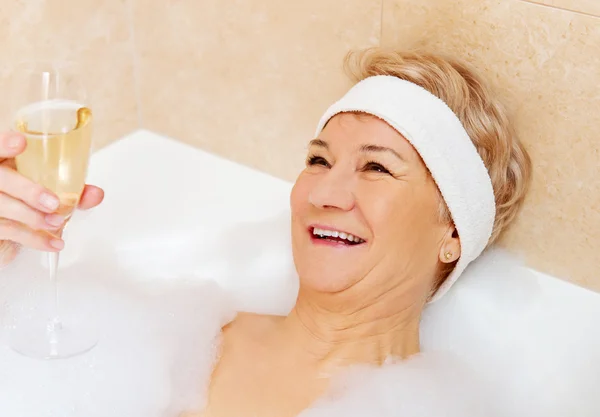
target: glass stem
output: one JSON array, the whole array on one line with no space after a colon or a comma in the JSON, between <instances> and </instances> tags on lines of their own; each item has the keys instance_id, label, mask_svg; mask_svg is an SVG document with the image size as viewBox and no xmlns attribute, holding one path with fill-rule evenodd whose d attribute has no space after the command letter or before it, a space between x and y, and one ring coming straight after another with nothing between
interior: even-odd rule
<instances>
[{"instance_id":1,"label":"glass stem","mask_svg":"<svg viewBox=\"0 0 600 417\"><path fill-rule=\"evenodd\" d=\"M50 298L51 296L51 305L49 329L50 333L54 334L56 330L59 330L61 326L61 322L59 312L60 308L59 301L59 296L57 275L59 259L59 252L48 252L48 262L51 291ZM63 230L62 229L55 234L59 239L62 235Z\"/></svg>"},{"instance_id":2,"label":"glass stem","mask_svg":"<svg viewBox=\"0 0 600 417\"><path fill-rule=\"evenodd\" d=\"M51 323L51 327L55 327L60 322L59 317L59 305L58 292L57 273L59 257L59 252L49 252L48 257L49 273L51 289Z\"/></svg>"}]
</instances>

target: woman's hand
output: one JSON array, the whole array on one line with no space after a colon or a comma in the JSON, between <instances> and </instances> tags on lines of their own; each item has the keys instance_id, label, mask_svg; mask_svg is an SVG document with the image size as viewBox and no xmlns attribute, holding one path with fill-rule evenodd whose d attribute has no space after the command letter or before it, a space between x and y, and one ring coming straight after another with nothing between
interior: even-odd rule
<instances>
[{"instance_id":1,"label":"woman's hand","mask_svg":"<svg viewBox=\"0 0 600 417\"><path fill-rule=\"evenodd\" d=\"M53 235L52 231L60 229L64 222L64 218L54 213L59 205L58 197L50 191L19 174L15 169L14 157L23 152L27 146L24 136L17 133L0 133L0 266L4 266L14 259L21 245L32 248L45 251L60 251L64 246L64 242L59 238ZM103 200L104 194L103 190L97 187L86 185L79 203L79 209L87 209L97 206Z\"/></svg>"}]
</instances>

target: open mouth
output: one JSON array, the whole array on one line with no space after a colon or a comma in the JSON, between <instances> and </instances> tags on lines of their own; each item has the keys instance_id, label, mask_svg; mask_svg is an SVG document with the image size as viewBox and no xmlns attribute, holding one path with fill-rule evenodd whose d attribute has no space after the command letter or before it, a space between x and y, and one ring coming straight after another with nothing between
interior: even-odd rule
<instances>
[{"instance_id":1,"label":"open mouth","mask_svg":"<svg viewBox=\"0 0 600 417\"><path fill-rule=\"evenodd\" d=\"M324 229L313 227L310 231L312 235L313 239L316 239L320 241L327 242L335 243L344 245L353 246L359 245L365 242L365 240L359 237L345 232L333 230Z\"/></svg>"}]
</instances>

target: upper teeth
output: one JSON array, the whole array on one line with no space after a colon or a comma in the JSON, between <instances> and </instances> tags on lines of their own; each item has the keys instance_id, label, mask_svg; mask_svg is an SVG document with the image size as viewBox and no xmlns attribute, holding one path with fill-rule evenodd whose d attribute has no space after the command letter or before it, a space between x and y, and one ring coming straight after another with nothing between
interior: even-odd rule
<instances>
[{"instance_id":1,"label":"upper teeth","mask_svg":"<svg viewBox=\"0 0 600 417\"><path fill-rule=\"evenodd\" d=\"M323 237L338 237L342 239L345 239L351 242L361 243L365 241L360 238L344 232L315 228L313 230L313 234Z\"/></svg>"}]
</instances>

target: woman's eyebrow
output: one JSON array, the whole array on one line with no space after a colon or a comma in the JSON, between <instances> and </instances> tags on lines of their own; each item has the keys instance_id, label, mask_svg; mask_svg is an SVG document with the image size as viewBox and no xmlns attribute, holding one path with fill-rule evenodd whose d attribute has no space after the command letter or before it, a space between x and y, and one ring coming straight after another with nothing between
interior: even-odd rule
<instances>
[{"instance_id":1,"label":"woman's eyebrow","mask_svg":"<svg viewBox=\"0 0 600 417\"><path fill-rule=\"evenodd\" d=\"M314 139L309 142L309 147L311 146L315 146L324 148L325 149L329 149L329 144L323 140L321 139Z\"/></svg>"},{"instance_id":2,"label":"woman's eyebrow","mask_svg":"<svg viewBox=\"0 0 600 417\"><path fill-rule=\"evenodd\" d=\"M369 152L390 153L392 154L399 159L404 162L407 162L405 158L400 155L397 151L391 148L383 146L377 145L367 144L369 145L362 145L360 149L363 152Z\"/></svg>"}]
</instances>

